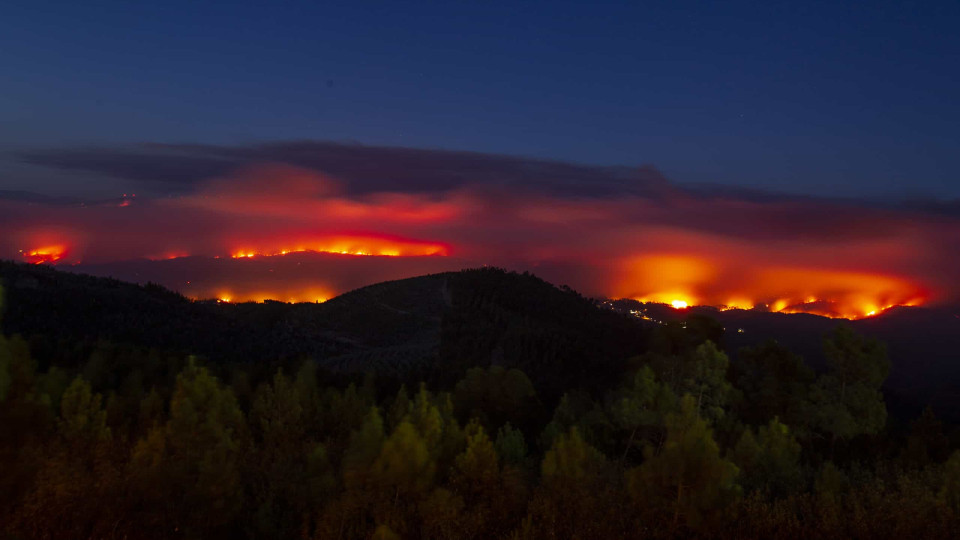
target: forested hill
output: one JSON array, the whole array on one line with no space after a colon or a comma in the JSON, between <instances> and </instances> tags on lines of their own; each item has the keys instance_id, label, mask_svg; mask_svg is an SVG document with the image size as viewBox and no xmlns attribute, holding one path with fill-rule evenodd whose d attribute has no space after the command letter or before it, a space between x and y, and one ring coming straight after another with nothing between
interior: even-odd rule
<instances>
[{"instance_id":1,"label":"forested hill","mask_svg":"<svg viewBox=\"0 0 960 540\"><path fill-rule=\"evenodd\" d=\"M626 366L624 360L647 351L650 328L657 324L622 315L641 308L663 322L680 321L695 313L720 322L714 334L689 339L713 338L735 357L737 350L773 339L805 358L817 370L825 368L820 339L838 324L824 317L737 310L722 312L702 306L681 313L667 307L622 300L615 303L617 314L570 290L558 288L534 276L486 268L430 275L381 283L354 290L320 304L196 302L156 285L140 285L56 270L50 267L0 261L0 278L7 289L3 331L32 338L34 352L44 361L62 362L68 349L78 364L102 341L157 350L167 354L194 354L213 361L289 365L309 357L328 370L345 373L372 372L406 381L421 380L450 384L470 367L496 364L525 370L548 397L573 387L601 389L616 381ZM886 342L893 368L885 386L893 412L913 416L927 404L946 417L960 418L960 368L955 351L960 350L960 319L949 309L907 308L851 323L856 330Z\"/></svg>"},{"instance_id":2,"label":"forested hill","mask_svg":"<svg viewBox=\"0 0 960 540\"><path fill-rule=\"evenodd\" d=\"M469 367L494 363L526 370L549 396L571 386L595 388L617 380L625 359L643 352L644 330L637 320L597 308L593 302L568 289L560 289L532 275L487 268L424 276L363 287L320 304L195 302L153 284L143 286L56 270L50 267L0 262L0 275L7 291L3 327L6 333L34 337L33 347L41 358L63 353L65 343L72 350L91 348L102 340L178 354L197 354L212 361L286 363L312 358L329 370L351 372L374 371L381 375L445 382L456 381Z\"/></svg>"},{"instance_id":3,"label":"forested hill","mask_svg":"<svg viewBox=\"0 0 960 540\"><path fill-rule=\"evenodd\" d=\"M559 538L960 538L960 431L930 408L907 420L890 421L894 408L883 386L892 366L886 345L834 320L766 314L686 310L648 321L527 275L484 268L376 284L319 304L192 302L168 290L2 262L3 308L0 330L0 538L311 538L493 538L535 540ZM739 338L782 332L821 346L824 364L814 369L784 342L768 341L733 351ZM824 334L808 332L811 324L828 324ZM927 312L893 314L911 319Z\"/></svg>"},{"instance_id":4,"label":"forested hill","mask_svg":"<svg viewBox=\"0 0 960 540\"><path fill-rule=\"evenodd\" d=\"M885 344L891 364L891 372L884 386L888 404L897 416L913 417L929 404L938 414L960 421L960 306L942 305L934 307L900 307L891 309L879 316L843 322L859 333L879 340ZM726 328L722 345L735 358L740 348L758 346L771 339L804 358L810 366L819 371L826 369L827 364L822 345L822 337L839 325L837 320L804 313L787 314L754 310L732 310L722 311L706 306L698 306L680 312L662 304L644 304L633 300L623 299L604 304L619 311L650 317L663 322L681 322L691 314L700 314L720 322Z\"/></svg>"},{"instance_id":5,"label":"forested hill","mask_svg":"<svg viewBox=\"0 0 960 540\"><path fill-rule=\"evenodd\" d=\"M266 360L299 354L322 355L338 350L337 343L321 336L298 332L284 321L300 307L280 304L268 304L245 306L221 305L215 302L196 302L156 285L136 285L112 279L62 272L46 266L0 262L0 272L6 295L2 322L5 333L28 337L42 336L41 344L48 344L53 348L66 343L80 347L104 340L174 353L196 354L215 360Z\"/></svg>"}]
</instances>

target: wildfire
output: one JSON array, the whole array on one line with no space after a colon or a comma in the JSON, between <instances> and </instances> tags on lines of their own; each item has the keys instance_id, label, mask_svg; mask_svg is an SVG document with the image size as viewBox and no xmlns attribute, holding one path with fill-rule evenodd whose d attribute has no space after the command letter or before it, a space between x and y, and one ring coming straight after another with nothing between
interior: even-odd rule
<instances>
[{"instance_id":1,"label":"wildfire","mask_svg":"<svg viewBox=\"0 0 960 540\"><path fill-rule=\"evenodd\" d=\"M741 310L750 310L755 307L755 303L749 299L741 298L732 298L718 308L722 311L732 310L736 309Z\"/></svg>"},{"instance_id":2,"label":"wildfire","mask_svg":"<svg viewBox=\"0 0 960 540\"><path fill-rule=\"evenodd\" d=\"M649 255L632 260L617 293L621 297L630 297L642 302L664 303L678 309L697 304L715 306L722 310L738 309L747 310L754 309L784 313L807 313L834 318L857 319L875 316L896 306L913 306L923 304L929 295L924 288L901 277L874 273L816 268L752 267L724 265L714 261L683 255Z\"/></svg>"},{"instance_id":3,"label":"wildfire","mask_svg":"<svg viewBox=\"0 0 960 540\"><path fill-rule=\"evenodd\" d=\"M915 298L904 302L886 303L881 305L871 300L854 301L846 304L840 301L820 300L805 303L791 304L789 300L779 300L769 307L771 311L786 313L808 313L833 318L858 319L876 316L894 307L915 306L923 304L923 299Z\"/></svg>"},{"instance_id":4,"label":"wildfire","mask_svg":"<svg viewBox=\"0 0 960 540\"><path fill-rule=\"evenodd\" d=\"M357 256L387 256L391 257L406 256L449 256L449 246L445 244L398 238L369 236L349 236L323 239L299 243L277 249L258 249L244 248L235 250L230 254L234 258L250 258L264 256L279 256L295 253L315 252Z\"/></svg>"},{"instance_id":5,"label":"wildfire","mask_svg":"<svg viewBox=\"0 0 960 540\"><path fill-rule=\"evenodd\" d=\"M35 264L53 263L60 260L66 255L67 251L66 246L60 245L51 245L47 246L41 247L32 250L24 254L25 261Z\"/></svg>"},{"instance_id":6,"label":"wildfire","mask_svg":"<svg viewBox=\"0 0 960 540\"><path fill-rule=\"evenodd\" d=\"M221 290L216 296L216 300L221 303L233 303L275 301L291 303L322 303L336 295L330 289L318 287L305 287L307 288L282 291L273 291L257 290L245 291ZM210 298L202 296L195 296L195 299Z\"/></svg>"}]
</instances>

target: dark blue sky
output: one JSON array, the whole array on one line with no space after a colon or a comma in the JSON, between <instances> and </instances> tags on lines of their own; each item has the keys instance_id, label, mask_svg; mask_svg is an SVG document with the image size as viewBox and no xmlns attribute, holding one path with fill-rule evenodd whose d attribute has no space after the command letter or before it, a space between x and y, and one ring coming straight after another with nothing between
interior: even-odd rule
<instances>
[{"instance_id":1,"label":"dark blue sky","mask_svg":"<svg viewBox=\"0 0 960 540\"><path fill-rule=\"evenodd\" d=\"M607 165L653 164L678 183L718 183L829 196L960 198L960 4L956 2L736 2L646 3L482 2L470 7L458 2L320 3L303 4L236 2L199 6L197 2L33 2L5 5L0 23L0 150L122 145L142 142L239 143L309 139L502 153ZM0 181L10 189L53 190L64 179L6 159Z\"/></svg>"}]
</instances>

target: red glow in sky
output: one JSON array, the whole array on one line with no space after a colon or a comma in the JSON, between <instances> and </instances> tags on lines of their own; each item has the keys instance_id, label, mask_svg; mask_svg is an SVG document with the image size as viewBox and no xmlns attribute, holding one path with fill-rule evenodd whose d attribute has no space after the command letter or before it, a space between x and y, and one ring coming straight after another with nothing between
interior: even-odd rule
<instances>
[{"instance_id":1,"label":"red glow in sky","mask_svg":"<svg viewBox=\"0 0 960 540\"><path fill-rule=\"evenodd\" d=\"M351 195L336 181L314 172L286 167L257 166L234 177L209 181L187 196L165 199L137 198L137 204L88 207L45 207L0 200L0 223L11 233L0 239L0 255L35 262L61 264L83 259L84 267L111 274L119 261L151 259L154 266L138 268L132 279L154 280L194 297L252 300L317 301L380 280L485 265L532 271L551 282L569 285L588 295L632 298L681 306L703 304L732 308L815 313L829 316L857 318L879 313L891 306L950 301L960 298L953 272L960 263L960 219L830 201L699 197L674 188L655 195L584 198L505 188L460 187L433 193L377 192ZM372 259L356 267L350 259ZM216 267L201 261L219 257ZM301 257L312 252L332 257Z\"/></svg>"},{"instance_id":2,"label":"red glow in sky","mask_svg":"<svg viewBox=\"0 0 960 540\"><path fill-rule=\"evenodd\" d=\"M635 258L623 282L619 283L617 296L634 298L640 301L672 304L676 307L701 304L717 306L723 309L760 309L789 313L804 312L826 316L855 319L875 315L894 306L923 304L928 300L928 292L912 280L877 273L844 271L813 267L752 267L744 269L733 262L679 255L654 255ZM747 273L739 279L725 277L739 272Z\"/></svg>"}]
</instances>

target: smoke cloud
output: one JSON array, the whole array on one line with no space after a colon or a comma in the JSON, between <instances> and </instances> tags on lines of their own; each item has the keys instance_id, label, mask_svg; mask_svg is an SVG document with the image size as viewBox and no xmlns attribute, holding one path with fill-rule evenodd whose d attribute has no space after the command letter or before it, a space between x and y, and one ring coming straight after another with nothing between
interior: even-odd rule
<instances>
[{"instance_id":1,"label":"smoke cloud","mask_svg":"<svg viewBox=\"0 0 960 540\"><path fill-rule=\"evenodd\" d=\"M289 143L246 147L158 146L116 150L33 152L20 157L35 164L114 176L130 183L130 195L96 202L0 192L0 257L63 265L129 279L159 282L192 296L316 301L375 281L482 265L534 271L546 279L571 286L587 294L641 299L816 312L836 316L864 316L892 305L956 301L960 295L952 275L960 262L960 219L949 205L886 205L675 185L650 167L635 169L585 166L461 152L366 147L328 143ZM131 196L140 187L155 195Z\"/></svg>"}]
</instances>

